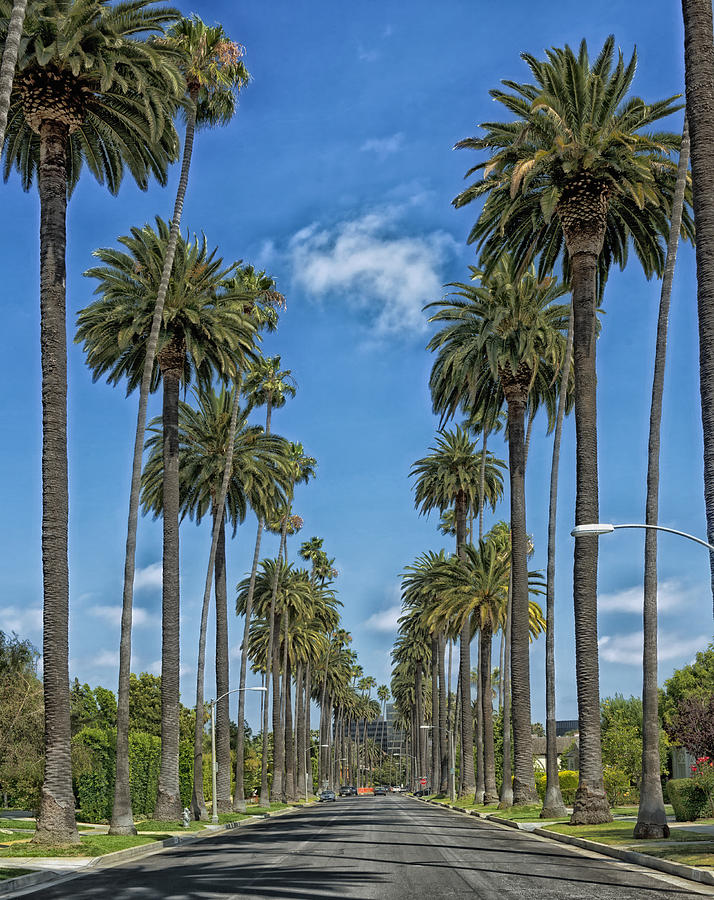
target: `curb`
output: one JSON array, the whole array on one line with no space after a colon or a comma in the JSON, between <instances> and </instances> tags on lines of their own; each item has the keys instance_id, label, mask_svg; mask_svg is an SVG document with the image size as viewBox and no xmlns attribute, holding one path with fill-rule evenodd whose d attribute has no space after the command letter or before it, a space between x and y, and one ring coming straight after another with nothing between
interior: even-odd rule
<instances>
[{"instance_id":1,"label":"curb","mask_svg":"<svg viewBox=\"0 0 714 900\"><path fill-rule=\"evenodd\" d=\"M187 835L177 835L158 841L105 854L92 858L81 868L65 872L55 870L35 871L28 874L0 881L0 897L11 897L32 887L50 882L56 884L79 877L93 870L110 867L130 859L136 859L162 852L166 849L186 845L248 825L255 825L270 818L279 817L306 808L305 804L256 816L206 829L200 832ZM21 867L31 866L30 862Z\"/></svg>"},{"instance_id":2,"label":"curb","mask_svg":"<svg viewBox=\"0 0 714 900\"><path fill-rule=\"evenodd\" d=\"M632 864L658 871L700 884L714 886L714 872L666 860L633 850L627 850L601 843L538 828L531 830L523 829L515 820L507 820L494 815L482 814L475 810L467 811L453 805L426 800L426 802L458 812L490 821L501 826L506 826L543 838L567 844ZM413 798L419 800L423 798Z\"/></svg>"},{"instance_id":3,"label":"curb","mask_svg":"<svg viewBox=\"0 0 714 900\"><path fill-rule=\"evenodd\" d=\"M626 850L610 845L536 828L532 833L542 837L557 841L618 859L622 861L652 869L676 876L698 883L714 886L714 873L705 870L631 850Z\"/></svg>"}]
</instances>

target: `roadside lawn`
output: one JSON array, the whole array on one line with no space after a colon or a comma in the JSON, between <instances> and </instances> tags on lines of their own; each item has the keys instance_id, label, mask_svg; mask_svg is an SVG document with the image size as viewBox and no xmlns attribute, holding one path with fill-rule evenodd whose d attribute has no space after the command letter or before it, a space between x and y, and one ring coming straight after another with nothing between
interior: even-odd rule
<instances>
[{"instance_id":1,"label":"roadside lawn","mask_svg":"<svg viewBox=\"0 0 714 900\"><path fill-rule=\"evenodd\" d=\"M82 836L79 844L60 847L31 844L27 838L23 842L14 841L11 846L0 847L0 858L19 857L93 857L132 847L144 845L167 838L168 834L152 835L120 836L100 835Z\"/></svg>"},{"instance_id":2,"label":"roadside lawn","mask_svg":"<svg viewBox=\"0 0 714 900\"><path fill-rule=\"evenodd\" d=\"M22 875L32 874L34 870L28 870L30 869L0 867L0 881L18 877Z\"/></svg>"},{"instance_id":3,"label":"roadside lawn","mask_svg":"<svg viewBox=\"0 0 714 900\"><path fill-rule=\"evenodd\" d=\"M650 845L657 845L664 842L660 840L636 840L633 836L633 823L628 821L615 821L610 823L599 825L587 825L573 826L566 824L554 824L545 826L545 830L552 831L562 834L613 845L631 845L635 848L642 848L642 852L650 852L644 849ZM688 831L677 829L672 829L666 842L712 842L712 835L704 832Z\"/></svg>"}]
</instances>

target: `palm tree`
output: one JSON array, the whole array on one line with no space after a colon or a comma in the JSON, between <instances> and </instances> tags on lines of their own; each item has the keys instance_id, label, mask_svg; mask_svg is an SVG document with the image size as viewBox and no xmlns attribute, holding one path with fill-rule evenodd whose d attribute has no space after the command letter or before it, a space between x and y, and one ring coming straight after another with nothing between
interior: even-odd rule
<instances>
[{"instance_id":1,"label":"palm tree","mask_svg":"<svg viewBox=\"0 0 714 900\"><path fill-rule=\"evenodd\" d=\"M266 410L265 434L270 435L273 409L283 407L288 397L295 397L295 387L290 370L280 371L280 356L270 358L260 357L249 371L243 383L243 392L251 408L265 405ZM234 811L245 813L243 740L239 738L244 730L245 687L247 668L247 641L250 625L254 590L265 518L264 516L259 516L249 587L245 608L245 617L243 638L241 646L241 660L239 684L237 729L239 737L236 755L236 783L233 804Z\"/></svg>"},{"instance_id":2,"label":"palm tree","mask_svg":"<svg viewBox=\"0 0 714 900\"><path fill-rule=\"evenodd\" d=\"M85 164L99 182L116 194L126 165L141 188L147 188L151 174L165 184L167 164L176 156L176 137L172 120L182 89L182 79L166 49L135 38L159 32L176 14L150 0L141 0L128 6L113 6L106 0L36 0L25 19L5 132L5 179L15 167L26 191L36 178L40 197L40 311L43 419L42 479L43 483L42 544L44 596L43 646L45 706L45 774L35 842L77 842L71 785L68 662L68 594L67 521L68 517L65 274L67 201ZM7 40L11 7L4 0L1 39Z\"/></svg>"},{"instance_id":3,"label":"palm tree","mask_svg":"<svg viewBox=\"0 0 714 900\"><path fill-rule=\"evenodd\" d=\"M709 350L714 332L714 262L711 251L714 235L713 218L710 210L714 187L714 168L711 161L714 142L714 115L711 96L714 73L712 6L705 0L682 0L684 27L684 45L686 100L686 113L691 133L691 147L694 215L697 235L696 250L698 316L700 346L700 388L702 411L704 450L704 490L709 544L714 542L714 378L714 365ZM714 599L714 554L710 554L712 594Z\"/></svg>"},{"instance_id":4,"label":"palm tree","mask_svg":"<svg viewBox=\"0 0 714 900\"><path fill-rule=\"evenodd\" d=\"M243 311L244 296L221 287L236 265L225 268L216 250L209 253L205 237L200 241L179 240L160 333L152 388L163 384L163 501L162 646L162 752L156 812L158 818L177 819L181 814L178 774L179 652L179 528L180 498L178 416L180 387L195 378L200 386L208 386L216 372L223 378L234 378L255 355L256 325ZM113 385L126 375L129 393L139 384L147 349L146 342L170 231L169 226L157 217L155 230L148 225L118 239L127 252L106 248L94 252L103 264L84 273L100 282L96 290L103 297L79 313L76 341L84 341L88 364L95 380L105 374Z\"/></svg>"},{"instance_id":5,"label":"palm tree","mask_svg":"<svg viewBox=\"0 0 714 900\"><path fill-rule=\"evenodd\" d=\"M241 61L242 47L228 39L221 26L208 27L196 16L175 21L166 35L156 40L156 46L165 48L177 62L184 79L182 87L186 126L181 168L169 234L152 317L140 386L132 465L125 557L119 667L115 797L110 832L114 834L135 833L130 797L128 729L133 590L142 462L148 401L164 308L174 261L191 163L196 129L227 123L235 113L235 95L250 77Z\"/></svg>"},{"instance_id":6,"label":"palm tree","mask_svg":"<svg viewBox=\"0 0 714 900\"><path fill-rule=\"evenodd\" d=\"M480 243L487 268L495 265L506 247L515 254L515 263L521 270L540 252L539 275L550 273L561 254L571 288L574 317L573 339L577 449L576 524L598 521L596 398L596 302L612 261L624 266L631 242L647 275L662 269L664 258L661 236L667 234L676 178L675 165L668 154L681 146L678 134L643 131L677 109L674 98L647 104L637 97L626 98L637 66L635 53L626 65L620 52L614 65L614 37L609 37L592 65L583 40L577 56L569 46L551 49L543 61L522 53L536 84L504 82L507 89L491 91L516 119L484 124L485 136L463 140L456 146L487 151L489 157L468 172L484 171L485 178L469 186L453 202L458 207L486 195L485 205L468 239ZM602 781L596 605L597 537L584 537L575 544L574 595L580 739L580 780L572 820L574 824L605 822L611 819ZM691 218L685 208L682 231L691 234Z\"/></svg>"},{"instance_id":7,"label":"palm tree","mask_svg":"<svg viewBox=\"0 0 714 900\"><path fill-rule=\"evenodd\" d=\"M467 352L474 365L474 377L482 382L497 381L507 402L511 520L511 549L512 609L511 632L512 709L514 744L514 803L519 806L536 800L533 766L530 695L528 617L527 535L525 521L525 417L531 391L539 373L549 383L562 355L562 336L567 320L567 308L555 302L567 289L553 278L539 279L533 267L520 277L512 257L503 255L489 277L472 268L472 279L480 279L480 286L460 284L456 294L429 305L439 309L429 320L448 323L430 340L429 347L450 356Z\"/></svg>"},{"instance_id":8,"label":"palm tree","mask_svg":"<svg viewBox=\"0 0 714 900\"><path fill-rule=\"evenodd\" d=\"M463 555L466 535L466 522L468 510L478 508L481 477L481 460L466 432L458 425L456 431L442 431L430 455L415 462L410 474L417 477L415 488L415 504L422 515L435 508L442 512L453 505L455 512L457 554ZM462 698L461 741L463 795L475 791L475 780L473 764L473 724L470 713L470 646L471 634L465 624L460 636L460 665ZM497 498L502 490L502 478L499 467L495 463L487 464L485 497Z\"/></svg>"},{"instance_id":9,"label":"palm tree","mask_svg":"<svg viewBox=\"0 0 714 900\"><path fill-rule=\"evenodd\" d=\"M647 528L645 541L643 628L644 637L643 654L643 741L642 774L638 820L633 833L636 838L656 839L669 836L660 773L659 698L657 680L657 530ZM662 404L666 355L668 319L672 284L676 260L689 161L689 139L687 123L685 119L666 260L662 282L657 331L649 434L646 512L646 524L655 526L658 521L659 469Z\"/></svg>"},{"instance_id":10,"label":"palm tree","mask_svg":"<svg viewBox=\"0 0 714 900\"><path fill-rule=\"evenodd\" d=\"M0 68L0 149L3 146L14 76L19 50L26 10L27 0L13 0L11 13L4 42L4 46ZM2 5L7 7L7 2ZM3 9L3 14L7 11Z\"/></svg>"},{"instance_id":11,"label":"palm tree","mask_svg":"<svg viewBox=\"0 0 714 900\"><path fill-rule=\"evenodd\" d=\"M230 393L223 388L218 394L212 390L194 391L196 407L180 401L178 414L181 515L188 515L199 523L206 513L211 513L214 530L218 528L215 568L216 613L216 697L228 692L228 645L226 605L226 588L225 517L235 530L244 521L249 508L262 514L274 503L283 500L287 481L284 460L287 443L278 436L266 436L260 426L247 425L248 409L236 411ZM191 808L198 819L207 815L203 796L202 754L203 750L203 678L206 625L209 601L204 597L199 643L197 717L195 740L194 793ZM163 511L163 433L157 419L151 424L152 436L147 443L150 454L143 473L143 509L158 515ZM216 759L218 766L216 808L225 813L230 807L230 733L227 720L222 731L218 730L220 704L217 704L217 738ZM230 473L223 505L219 501L226 468ZM233 453L230 465L226 462L229 450Z\"/></svg>"}]
</instances>

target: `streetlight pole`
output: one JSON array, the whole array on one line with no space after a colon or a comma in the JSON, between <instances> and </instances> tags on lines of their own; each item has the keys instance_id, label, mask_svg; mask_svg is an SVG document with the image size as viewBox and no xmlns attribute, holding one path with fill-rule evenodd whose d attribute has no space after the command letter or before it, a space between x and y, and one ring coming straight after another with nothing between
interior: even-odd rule
<instances>
[{"instance_id":1,"label":"streetlight pole","mask_svg":"<svg viewBox=\"0 0 714 900\"><path fill-rule=\"evenodd\" d=\"M714 551L714 545L697 537L685 532L663 526L640 523L626 523L622 524L602 523L590 523L575 526L572 530L570 535L576 538L587 536L598 536L612 532L618 529L628 529L632 528L656 530L675 534L686 538L706 547L711 551Z\"/></svg>"},{"instance_id":2,"label":"streetlight pole","mask_svg":"<svg viewBox=\"0 0 714 900\"><path fill-rule=\"evenodd\" d=\"M215 712L216 704L225 697L232 693L244 691L249 691L266 692L266 687L260 686L258 687L248 687L231 689L218 697L210 701L211 705L211 760L212 782L212 824L218 824L218 819L216 799L217 791L217 767L215 758L216 754L215 741ZM242 740L244 736L238 735L237 739Z\"/></svg>"}]
</instances>

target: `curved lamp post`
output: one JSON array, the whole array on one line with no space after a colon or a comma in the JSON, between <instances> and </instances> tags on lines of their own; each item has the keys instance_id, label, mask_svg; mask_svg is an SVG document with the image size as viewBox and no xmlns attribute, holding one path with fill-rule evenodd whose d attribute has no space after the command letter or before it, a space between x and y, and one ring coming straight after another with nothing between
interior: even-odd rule
<instances>
[{"instance_id":1,"label":"curved lamp post","mask_svg":"<svg viewBox=\"0 0 714 900\"><path fill-rule=\"evenodd\" d=\"M217 770L215 759L215 712L216 704L225 697L232 693L244 691L251 691L264 692L268 689L264 686L248 687L231 689L215 699L210 701L211 705L211 760L212 782L212 824L218 824L217 806L216 802L217 786L216 782ZM238 740L243 740L242 736L238 734Z\"/></svg>"},{"instance_id":2,"label":"curved lamp post","mask_svg":"<svg viewBox=\"0 0 714 900\"><path fill-rule=\"evenodd\" d=\"M628 529L633 528L657 530L675 534L689 539L714 551L714 546L706 541L685 532L679 530L657 525L653 525L634 523L619 524L603 523L589 523L575 526L570 533L572 537L595 536L610 533L617 529Z\"/></svg>"}]
</instances>

